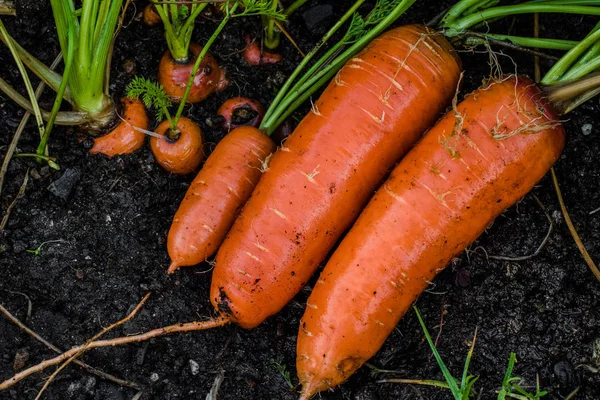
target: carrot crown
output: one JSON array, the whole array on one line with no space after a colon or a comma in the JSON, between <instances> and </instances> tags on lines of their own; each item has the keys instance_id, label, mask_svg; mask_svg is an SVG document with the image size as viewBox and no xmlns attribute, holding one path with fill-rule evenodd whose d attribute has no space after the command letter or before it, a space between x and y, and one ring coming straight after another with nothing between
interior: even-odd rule
<instances>
[{"instance_id":1,"label":"carrot crown","mask_svg":"<svg viewBox=\"0 0 600 400\"><path fill-rule=\"evenodd\" d=\"M405 12L417 0L378 0L371 12L365 16L361 16L357 10L366 0L358 0L324 36L313 49L307 54L282 87L267 111L260 128L269 135L305 101L316 91L333 77L336 72L351 58L388 27ZM327 41L345 24L348 19L351 19L348 29L344 36L326 52L309 68L305 70L313 58Z\"/></svg>"}]
</instances>

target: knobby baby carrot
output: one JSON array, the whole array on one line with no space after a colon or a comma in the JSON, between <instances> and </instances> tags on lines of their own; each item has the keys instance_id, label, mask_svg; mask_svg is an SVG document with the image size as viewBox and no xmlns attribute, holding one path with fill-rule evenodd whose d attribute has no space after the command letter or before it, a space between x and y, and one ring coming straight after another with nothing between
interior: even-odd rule
<instances>
[{"instance_id":1,"label":"knobby baby carrot","mask_svg":"<svg viewBox=\"0 0 600 400\"><path fill-rule=\"evenodd\" d=\"M440 120L404 158L377 192L329 260L308 300L298 335L297 352L297 369L302 389L302 399L308 399L315 393L332 388L344 381L367 360L374 355L410 306L438 272L477 238L497 216L531 190L559 157L565 142L564 130L556 114L533 82L525 77L508 76L488 84L474 92Z\"/></svg>"},{"instance_id":2,"label":"knobby baby carrot","mask_svg":"<svg viewBox=\"0 0 600 400\"><path fill-rule=\"evenodd\" d=\"M242 327L252 328L281 309L302 287L342 233L353 222L376 188L394 164L435 120L454 94L460 73L460 63L451 46L443 36L420 25L411 25L390 30L371 42L366 48L343 67L293 133L273 157L250 198L218 251L211 288L211 300L214 306Z\"/></svg>"},{"instance_id":3,"label":"knobby baby carrot","mask_svg":"<svg viewBox=\"0 0 600 400\"><path fill-rule=\"evenodd\" d=\"M94 139L94 144L88 153L95 154L101 153L110 157L123 154L129 154L141 148L145 139L145 134L139 129L147 130L149 122L144 105L140 100L126 97L120 100L124 110L122 120L114 130L103 136Z\"/></svg>"}]
</instances>

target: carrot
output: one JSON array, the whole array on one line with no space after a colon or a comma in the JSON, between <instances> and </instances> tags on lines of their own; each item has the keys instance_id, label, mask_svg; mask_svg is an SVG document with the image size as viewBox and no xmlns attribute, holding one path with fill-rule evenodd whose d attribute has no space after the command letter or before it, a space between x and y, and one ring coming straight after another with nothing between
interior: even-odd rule
<instances>
[{"instance_id":1,"label":"carrot","mask_svg":"<svg viewBox=\"0 0 600 400\"><path fill-rule=\"evenodd\" d=\"M176 130L171 129L170 121L164 121L157 127L155 131L158 135L162 135L162 138L154 137L150 139L151 148L156 160L163 168L172 173L179 174L187 174L193 172L200 164L204 158L204 154L202 148L203 141L201 129L196 123L186 117L181 117L178 122Z\"/></svg>"},{"instance_id":2,"label":"carrot","mask_svg":"<svg viewBox=\"0 0 600 400\"><path fill-rule=\"evenodd\" d=\"M353 222L376 188L394 164L416 141L421 133L435 120L452 97L460 74L460 62L444 37L419 24L392 29L378 37L343 67L281 149L275 155L218 252L211 287L211 303L242 327L252 328L281 309L303 286L343 232Z\"/></svg>"},{"instance_id":3,"label":"carrot","mask_svg":"<svg viewBox=\"0 0 600 400\"><path fill-rule=\"evenodd\" d=\"M159 14L157 12L155 6L151 3L144 7L142 14L142 19L144 24L150 26L159 25L162 21Z\"/></svg>"},{"instance_id":4,"label":"carrot","mask_svg":"<svg viewBox=\"0 0 600 400\"><path fill-rule=\"evenodd\" d=\"M472 243L501 212L524 196L544 175L558 158L564 146L565 135L557 115L533 82L525 77L508 76L476 90L438 122L395 168L387 181L382 185L327 263L308 301L298 334L297 353L297 372L303 388L301 399L309 399L313 394L339 385L376 352L404 314L437 273L444 269L450 260Z\"/></svg>"},{"instance_id":5,"label":"carrot","mask_svg":"<svg viewBox=\"0 0 600 400\"><path fill-rule=\"evenodd\" d=\"M172 262L167 272L172 273L181 266L195 265L205 260L215 252L223 240L240 208L247 200L260 177L262 163L275 149L274 143L261 131L252 127L240 127L233 130L220 141L189 188L174 218L168 236L167 246Z\"/></svg>"},{"instance_id":6,"label":"carrot","mask_svg":"<svg viewBox=\"0 0 600 400\"><path fill-rule=\"evenodd\" d=\"M176 214L168 236L167 246L172 262L167 272L172 273L181 266L192 266L212 256L222 242L226 233L232 225L239 209L243 206L257 182L261 171L265 169L271 154L274 150L274 144L268 137L275 131L277 122L266 123L262 121L260 129L238 128L229 133L218 145L207 161L204 168L189 189ZM274 120L286 112L292 112L300 103L282 106L280 101L283 97L293 100L312 93L324 84L325 80L302 87L297 84L291 87L300 72L319 49L318 45L302 61L282 88L268 110L272 115ZM321 68L320 76L332 76L344 61L335 60L328 67L324 61L331 61L327 53L313 65ZM330 37L345 20L350 18L363 0L359 0L340 20L329 32ZM356 45L345 53L346 57L350 57L360 50ZM258 103L248 107L255 107L261 118L264 112ZM299 81L312 76L309 71ZM223 109L232 108L223 104L221 112L225 113ZM243 98L235 98L234 104ZM327 34L321 42L326 42Z\"/></svg>"},{"instance_id":7,"label":"carrot","mask_svg":"<svg viewBox=\"0 0 600 400\"><path fill-rule=\"evenodd\" d=\"M261 51L259 44L251 38L249 34L244 34L244 41L246 42L246 46L243 52L243 57L247 64L253 66L264 64L280 63L283 59L281 54L274 53L266 51Z\"/></svg>"},{"instance_id":8,"label":"carrot","mask_svg":"<svg viewBox=\"0 0 600 400\"><path fill-rule=\"evenodd\" d=\"M170 51L165 52L159 63L158 81L164 88L165 92L170 96L173 101L180 101L186 91L186 87L196 60L202 50L202 46L190 42L189 47L190 54L188 58L182 61L178 61L172 57ZM200 102L213 92L225 89L229 84L224 71L219 66L213 56L208 51L202 61L194 79L192 87L187 98L187 102L192 103Z\"/></svg>"},{"instance_id":9,"label":"carrot","mask_svg":"<svg viewBox=\"0 0 600 400\"><path fill-rule=\"evenodd\" d=\"M223 117L222 127L228 131L241 126L248 126L259 127L265 113L265 110L261 103L255 100L242 97L235 97L228 100L221 105L217 111L217 114Z\"/></svg>"},{"instance_id":10,"label":"carrot","mask_svg":"<svg viewBox=\"0 0 600 400\"><path fill-rule=\"evenodd\" d=\"M120 100L124 110L123 120L118 124L116 128L106 135L94 139L94 145L89 151L90 154L96 154L101 153L111 157L122 154L129 154L139 149L143 145L145 138L145 134L134 128L148 129L148 118L143 104L140 100L126 97Z\"/></svg>"}]
</instances>

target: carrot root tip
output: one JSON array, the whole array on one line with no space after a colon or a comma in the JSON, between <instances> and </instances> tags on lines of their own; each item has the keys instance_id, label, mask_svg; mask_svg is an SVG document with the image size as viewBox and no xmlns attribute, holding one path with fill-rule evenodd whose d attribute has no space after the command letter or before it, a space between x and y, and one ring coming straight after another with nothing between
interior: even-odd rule
<instances>
[{"instance_id":1,"label":"carrot root tip","mask_svg":"<svg viewBox=\"0 0 600 400\"><path fill-rule=\"evenodd\" d=\"M181 264L177 261L172 261L172 262L169 267L167 272L170 274L174 273L175 271L181 267Z\"/></svg>"}]
</instances>

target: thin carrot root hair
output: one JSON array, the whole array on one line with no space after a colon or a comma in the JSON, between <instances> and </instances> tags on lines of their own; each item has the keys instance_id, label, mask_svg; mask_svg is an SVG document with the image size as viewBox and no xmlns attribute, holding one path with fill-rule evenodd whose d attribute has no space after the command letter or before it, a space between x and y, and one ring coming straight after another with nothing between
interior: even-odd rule
<instances>
[{"instance_id":1,"label":"thin carrot root hair","mask_svg":"<svg viewBox=\"0 0 600 400\"><path fill-rule=\"evenodd\" d=\"M120 345L144 341L154 338L180 332L187 332L210 329L222 326L230 323L231 321L229 317L220 314L212 318L204 321L197 321L185 323L180 323L152 330L144 333L128 336L118 337L111 339L93 341L74 347L67 351L51 359L48 359L16 374L10 378L0 383L0 391L7 389L25 378L35 373L40 372L49 367L55 365L74 359L90 349L104 347L112 347ZM133 317L141 307L147 298L148 294L127 317L105 329L100 333L102 334Z\"/></svg>"},{"instance_id":2,"label":"thin carrot root hair","mask_svg":"<svg viewBox=\"0 0 600 400\"><path fill-rule=\"evenodd\" d=\"M449 136L444 136L440 135L438 138L438 142L444 147L453 158L460 158L460 154L458 150L458 146L463 129L466 114L461 114L457 107L460 88L464 74L464 71L461 73L457 83L456 90L452 102L452 110L454 111L455 123L452 131Z\"/></svg>"}]
</instances>

